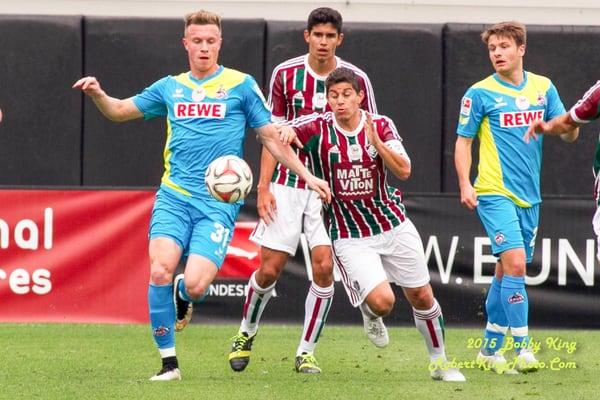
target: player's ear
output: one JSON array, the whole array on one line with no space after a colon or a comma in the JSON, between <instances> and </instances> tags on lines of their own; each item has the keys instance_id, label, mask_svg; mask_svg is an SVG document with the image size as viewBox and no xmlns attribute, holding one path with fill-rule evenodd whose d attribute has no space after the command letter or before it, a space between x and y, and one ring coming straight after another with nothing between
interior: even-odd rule
<instances>
[{"instance_id":1,"label":"player's ear","mask_svg":"<svg viewBox=\"0 0 600 400\"><path fill-rule=\"evenodd\" d=\"M523 57L525 54L526 49L526 45L525 44L521 44L523 45L518 46L518 52L519 56Z\"/></svg>"},{"instance_id":2,"label":"player's ear","mask_svg":"<svg viewBox=\"0 0 600 400\"><path fill-rule=\"evenodd\" d=\"M344 34L340 32L338 38L337 46L340 46L342 43L344 38Z\"/></svg>"},{"instance_id":3,"label":"player's ear","mask_svg":"<svg viewBox=\"0 0 600 400\"><path fill-rule=\"evenodd\" d=\"M182 38L182 43L185 49L188 50L187 41L185 37Z\"/></svg>"},{"instance_id":4,"label":"player's ear","mask_svg":"<svg viewBox=\"0 0 600 400\"><path fill-rule=\"evenodd\" d=\"M306 43L310 43L309 42L310 33L308 29L305 29L303 32L304 39Z\"/></svg>"},{"instance_id":5,"label":"player's ear","mask_svg":"<svg viewBox=\"0 0 600 400\"><path fill-rule=\"evenodd\" d=\"M359 103L362 103L363 99L364 99L365 95L364 91L361 88L358 93L359 101Z\"/></svg>"}]
</instances>

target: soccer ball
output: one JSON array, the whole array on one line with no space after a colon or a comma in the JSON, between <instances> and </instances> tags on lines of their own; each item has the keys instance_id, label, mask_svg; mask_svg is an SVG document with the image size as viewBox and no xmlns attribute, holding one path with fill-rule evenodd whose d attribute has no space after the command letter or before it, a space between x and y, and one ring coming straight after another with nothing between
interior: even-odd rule
<instances>
[{"instance_id":1,"label":"soccer ball","mask_svg":"<svg viewBox=\"0 0 600 400\"><path fill-rule=\"evenodd\" d=\"M253 181L252 171L246 162L242 159L233 155L226 155L213 160L209 165L206 171L205 178L205 182L208 192L218 201L229 203L234 203L245 198L251 190Z\"/></svg>"}]
</instances>

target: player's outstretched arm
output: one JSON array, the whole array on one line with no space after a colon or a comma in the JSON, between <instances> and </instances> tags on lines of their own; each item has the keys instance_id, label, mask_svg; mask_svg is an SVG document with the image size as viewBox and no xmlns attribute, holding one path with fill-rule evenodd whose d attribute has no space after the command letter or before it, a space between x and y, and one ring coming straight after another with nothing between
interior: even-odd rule
<instances>
[{"instance_id":1,"label":"player's outstretched arm","mask_svg":"<svg viewBox=\"0 0 600 400\"><path fill-rule=\"evenodd\" d=\"M91 98L97 107L102 113L106 117L112 121L118 122L122 122L143 117L143 115L134 104L132 98L124 99L118 99L107 95L101 87L99 81L94 77L84 77L73 84L72 89L79 89Z\"/></svg>"},{"instance_id":2,"label":"player's outstretched arm","mask_svg":"<svg viewBox=\"0 0 600 400\"><path fill-rule=\"evenodd\" d=\"M547 122L537 119L531 124L524 135L524 141L528 144L531 139L538 140L538 134L551 135L559 135L564 142L572 142L577 139L579 132L579 124L573 120L569 113L567 112Z\"/></svg>"},{"instance_id":3,"label":"player's outstretched arm","mask_svg":"<svg viewBox=\"0 0 600 400\"><path fill-rule=\"evenodd\" d=\"M272 123L256 129L262 143L276 160L280 162L296 174L306 182L310 189L315 191L323 201L331 202L331 194L329 186L327 182L317 178L308 171L289 145L283 143L280 139L278 129Z\"/></svg>"},{"instance_id":4,"label":"player's outstretched arm","mask_svg":"<svg viewBox=\"0 0 600 400\"><path fill-rule=\"evenodd\" d=\"M471 210L477 207L477 196L475 190L470 181L470 172L472 161L472 146L473 138L458 136L455 146L455 166L459 182L461 202L464 206Z\"/></svg>"}]
</instances>

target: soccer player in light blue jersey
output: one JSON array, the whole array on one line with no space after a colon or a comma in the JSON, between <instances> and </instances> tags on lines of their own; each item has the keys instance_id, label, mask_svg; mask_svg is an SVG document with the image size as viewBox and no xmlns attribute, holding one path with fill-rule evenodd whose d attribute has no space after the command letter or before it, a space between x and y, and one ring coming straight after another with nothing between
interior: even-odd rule
<instances>
[{"instance_id":1,"label":"soccer player in light blue jersey","mask_svg":"<svg viewBox=\"0 0 600 400\"><path fill-rule=\"evenodd\" d=\"M137 95L127 99L117 99L106 95L95 76L82 78L73 85L92 98L97 107L108 119L119 122L140 118L163 117L167 119L167 141L164 154L165 169L152 213L149 236L150 277L148 297L152 333L162 359L162 369L150 379L154 381L181 380L175 349L174 331L183 329L191 317L191 305L202 301L223 262L241 204L222 203L212 198L205 187L204 179L206 168L213 159L230 154L241 156L246 127L254 128L273 156L297 173L326 201L331 200L328 184L309 173L285 140L280 140L278 130L271 122L271 113L255 81L251 76L219 65L218 57L222 41L220 16L210 12L200 11L186 16L183 44L188 54L190 71L161 79ZM178 275L173 283L174 272L181 257L187 257L184 275Z\"/></svg>"},{"instance_id":2,"label":"soccer player in light blue jersey","mask_svg":"<svg viewBox=\"0 0 600 400\"><path fill-rule=\"evenodd\" d=\"M541 203L540 178L542 140L527 142L522 138L529 125L536 119L550 120L566 111L550 79L523 70L526 42L526 27L519 22L501 22L484 31L481 36L487 47L495 73L470 87L462 99L455 148L455 164L459 182L461 203L469 209L476 209L492 245L493 254L498 257L493 280L486 300L487 322L483 344L477 358L481 366L485 364L498 373L516 373L508 364L501 351L506 333L510 327L517 353L516 370L524 372L537 370L537 360L528 347L528 300L525 284L526 264L532 261ZM470 179L472 141L477 136L480 142L478 175L473 186ZM567 142L573 142L578 137L578 128L573 128L560 137Z\"/></svg>"}]
</instances>

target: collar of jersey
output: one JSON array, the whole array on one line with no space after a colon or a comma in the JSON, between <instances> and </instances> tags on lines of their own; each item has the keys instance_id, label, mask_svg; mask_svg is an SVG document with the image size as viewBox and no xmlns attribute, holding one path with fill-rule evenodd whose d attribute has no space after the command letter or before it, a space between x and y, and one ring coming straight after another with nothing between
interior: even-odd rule
<instances>
[{"instance_id":1,"label":"collar of jersey","mask_svg":"<svg viewBox=\"0 0 600 400\"><path fill-rule=\"evenodd\" d=\"M523 74L524 79L521 84L517 86L516 86L504 81L499 78L497 73L493 73L493 77L497 83L510 89L521 91L527 84L528 78L528 74L524 69Z\"/></svg>"},{"instance_id":2,"label":"collar of jersey","mask_svg":"<svg viewBox=\"0 0 600 400\"><path fill-rule=\"evenodd\" d=\"M348 131L344 129L337 123L337 119L335 117L335 113L334 115L332 111L333 116L333 120L335 128L344 135L348 137L354 137L358 135L361 131L363 128L365 123L366 117L364 110L360 109L359 110L361 113L361 117L359 123L356 128L352 131Z\"/></svg>"},{"instance_id":3,"label":"collar of jersey","mask_svg":"<svg viewBox=\"0 0 600 400\"><path fill-rule=\"evenodd\" d=\"M224 65L220 65L218 69L212 74L204 78L200 79L197 78L192 75L191 71L188 72L188 78L194 83L200 85L214 78L220 74L224 69Z\"/></svg>"},{"instance_id":4,"label":"collar of jersey","mask_svg":"<svg viewBox=\"0 0 600 400\"><path fill-rule=\"evenodd\" d=\"M327 76L327 75L323 76L318 74L311 68L308 60L309 56L308 52L304 58L304 63L306 71L311 75L317 79L322 80L326 80ZM340 58L338 56L334 56L334 57L336 61L336 65L335 69L339 67L341 62Z\"/></svg>"}]
</instances>

